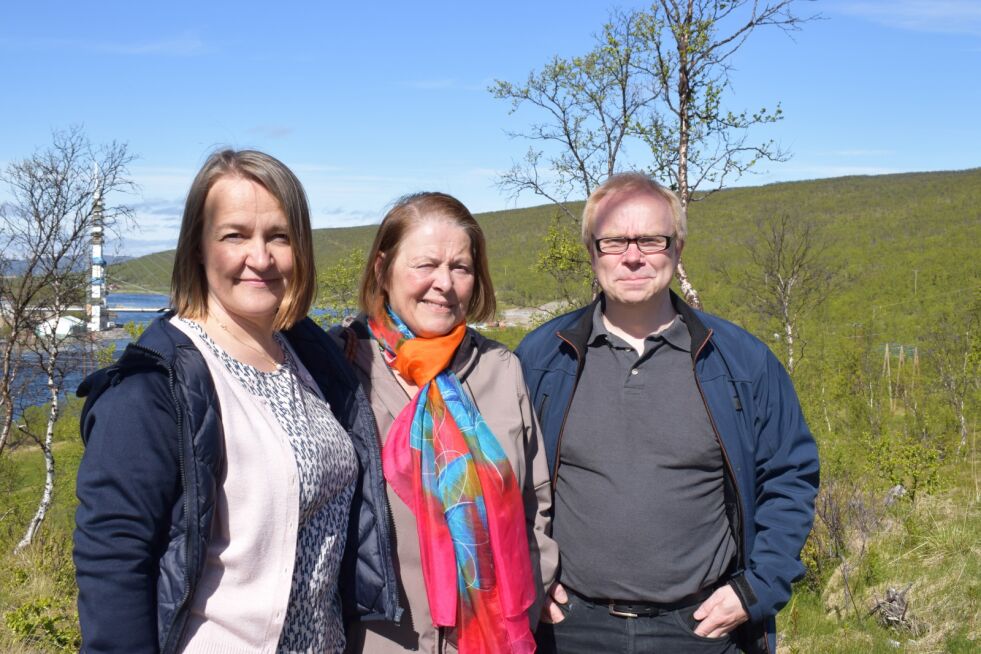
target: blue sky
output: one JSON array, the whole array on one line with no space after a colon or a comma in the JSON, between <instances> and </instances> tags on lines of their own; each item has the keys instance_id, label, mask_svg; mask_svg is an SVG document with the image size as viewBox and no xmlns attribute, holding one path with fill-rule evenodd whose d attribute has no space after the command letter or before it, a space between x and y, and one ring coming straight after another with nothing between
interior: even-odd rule
<instances>
[{"instance_id":1,"label":"blue sky","mask_svg":"<svg viewBox=\"0 0 981 654\"><path fill-rule=\"evenodd\" d=\"M475 212L542 203L531 195L512 199L495 187L496 176L524 153L529 144L509 138L506 132L523 130L537 116L529 111L509 115L509 104L492 98L486 88L496 79L520 81L555 55L570 56L586 52L612 7L644 7L643 1L537 0L374 2L146 2L37 0L5 3L0 10L0 165L27 156L50 141L50 131L81 123L92 142L123 141L139 158L130 169L141 194L124 199L137 207L138 226L125 232L115 251L138 255L174 246L184 194L196 170L216 146L257 147L279 157L296 171L310 195L315 227L376 223L395 197L418 190L443 190L457 195ZM980 0L827 0L800 4L800 13L820 13L823 17L790 37L776 30L757 32L736 56L729 108L738 109L782 104L786 119L764 132L794 154L789 162L769 165L740 181L741 185L844 175L972 168L981 165L981 11ZM648 161L640 150L628 152L631 163L642 166Z\"/></svg>"}]
</instances>

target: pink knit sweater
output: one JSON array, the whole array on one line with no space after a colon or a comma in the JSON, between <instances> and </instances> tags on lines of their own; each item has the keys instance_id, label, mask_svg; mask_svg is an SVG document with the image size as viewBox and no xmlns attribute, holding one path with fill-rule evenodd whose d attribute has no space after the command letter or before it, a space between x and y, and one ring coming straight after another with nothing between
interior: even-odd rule
<instances>
[{"instance_id":1,"label":"pink knit sweater","mask_svg":"<svg viewBox=\"0 0 981 654\"><path fill-rule=\"evenodd\" d=\"M172 324L190 337L207 362L217 392L224 434L225 458L205 567L192 598L182 648L185 653L209 653L276 652L289 600L298 529L299 485L296 464L288 438L265 403L242 388L199 336L179 320L173 319Z\"/></svg>"}]
</instances>

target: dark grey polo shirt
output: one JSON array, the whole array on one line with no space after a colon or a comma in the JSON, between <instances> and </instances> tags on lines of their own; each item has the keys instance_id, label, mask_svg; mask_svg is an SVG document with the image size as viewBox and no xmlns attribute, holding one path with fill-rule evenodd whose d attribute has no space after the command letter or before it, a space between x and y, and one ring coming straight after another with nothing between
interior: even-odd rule
<instances>
[{"instance_id":1,"label":"dark grey polo shirt","mask_svg":"<svg viewBox=\"0 0 981 654\"><path fill-rule=\"evenodd\" d=\"M560 462L555 492L553 534L561 553L561 581L585 596L623 600L673 602L708 586L724 575L737 550L725 511L722 453L694 378L690 335L680 315L658 335L647 336L642 356L604 327L600 305L596 308L584 369L572 402L561 441Z\"/></svg>"}]
</instances>

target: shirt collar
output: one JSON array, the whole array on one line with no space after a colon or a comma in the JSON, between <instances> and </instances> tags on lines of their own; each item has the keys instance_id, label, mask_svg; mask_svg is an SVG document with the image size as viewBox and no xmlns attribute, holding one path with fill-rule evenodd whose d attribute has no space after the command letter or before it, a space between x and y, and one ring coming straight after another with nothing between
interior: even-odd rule
<instances>
[{"instance_id":1,"label":"shirt collar","mask_svg":"<svg viewBox=\"0 0 981 654\"><path fill-rule=\"evenodd\" d=\"M667 327L657 335L674 348L687 352L691 352L691 336L687 326L682 315L678 314L675 318Z\"/></svg>"},{"instance_id":2,"label":"shirt collar","mask_svg":"<svg viewBox=\"0 0 981 654\"><path fill-rule=\"evenodd\" d=\"M691 352L691 336L682 315L678 314L672 322L660 333L648 335L645 340L662 339L674 348L687 352ZM622 339L609 332L603 319L603 309L606 303L602 300L595 305L593 312L591 333L587 345L594 346L606 342L617 344L622 344Z\"/></svg>"}]
</instances>

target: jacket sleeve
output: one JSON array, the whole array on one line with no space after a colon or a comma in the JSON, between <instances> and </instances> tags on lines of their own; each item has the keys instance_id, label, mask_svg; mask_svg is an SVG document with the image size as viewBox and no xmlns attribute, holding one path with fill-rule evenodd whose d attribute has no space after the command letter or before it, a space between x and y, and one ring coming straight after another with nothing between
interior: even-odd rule
<instances>
[{"instance_id":1,"label":"jacket sleeve","mask_svg":"<svg viewBox=\"0 0 981 654\"><path fill-rule=\"evenodd\" d=\"M157 598L158 560L170 527L171 515L181 495L176 420L165 375L147 374L126 378L106 390L83 419L82 430L88 441L78 472L76 526L74 538L74 558L79 591L78 608L83 641L82 651L95 654L105 652L150 653L158 651Z\"/></svg>"},{"instance_id":2,"label":"jacket sleeve","mask_svg":"<svg viewBox=\"0 0 981 654\"><path fill-rule=\"evenodd\" d=\"M544 593L555 580L559 555L557 543L551 538L551 488L543 442L538 422L535 416L524 380L519 367L515 365L517 390L522 422L525 428L525 457L526 477L523 492L529 532L534 535L533 567L538 566L542 583L536 603L532 607L529 614L532 622L532 629L536 628L544 598Z\"/></svg>"},{"instance_id":3,"label":"jacket sleeve","mask_svg":"<svg viewBox=\"0 0 981 654\"><path fill-rule=\"evenodd\" d=\"M819 467L817 447L807 426L790 378L776 357L766 350L761 374L755 379L753 391L756 415L755 498L745 498L755 502L755 536L751 545L744 578L735 580L734 586L754 622L774 616L790 598L792 582L800 578L805 570L798 557L813 523L815 499L819 482Z\"/></svg>"}]
</instances>

